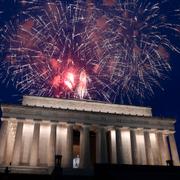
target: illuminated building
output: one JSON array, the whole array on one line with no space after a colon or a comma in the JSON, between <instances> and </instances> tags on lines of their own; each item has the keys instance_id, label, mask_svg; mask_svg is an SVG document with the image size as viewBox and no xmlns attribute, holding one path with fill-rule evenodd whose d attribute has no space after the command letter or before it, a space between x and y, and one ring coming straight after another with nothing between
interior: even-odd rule
<instances>
[{"instance_id":1,"label":"illuminated building","mask_svg":"<svg viewBox=\"0 0 180 180\"><path fill-rule=\"evenodd\" d=\"M179 158L174 137L174 126L175 120L170 118L161 118L152 116L151 108L103 103L91 101L72 100L68 100L28 96L24 96L22 105L1 105L2 115L2 123L0 131L0 171L11 163L11 167L14 171L27 172L33 172L50 173L55 164L55 155L62 155L62 169L73 168L73 158L80 156L80 161L79 168L92 168L94 163L127 164L150 165L167 165L166 160L173 160L174 166L179 166Z\"/></svg>"}]
</instances>

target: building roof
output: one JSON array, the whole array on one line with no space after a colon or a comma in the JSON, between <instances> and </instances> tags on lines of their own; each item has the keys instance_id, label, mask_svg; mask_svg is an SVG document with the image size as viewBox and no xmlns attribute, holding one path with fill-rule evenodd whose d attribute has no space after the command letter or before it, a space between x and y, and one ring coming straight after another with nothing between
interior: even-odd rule
<instances>
[{"instance_id":1,"label":"building roof","mask_svg":"<svg viewBox=\"0 0 180 180\"><path fill-rule=\"evenodd\" d=\"M106 103L98 102L94 101L82 100L84 101L74 100L63 99L53 98L42 97L32 96L23 96L23 100L22 104L26 106L30 106L45 107L50 108L65 109L82 111L95 112L109 113L114 114L133 115L140 116L144 116L151 117L152 115L152 109L147 107L143 107L126 105L122 105Z\"/></svg>"}]
</instances>

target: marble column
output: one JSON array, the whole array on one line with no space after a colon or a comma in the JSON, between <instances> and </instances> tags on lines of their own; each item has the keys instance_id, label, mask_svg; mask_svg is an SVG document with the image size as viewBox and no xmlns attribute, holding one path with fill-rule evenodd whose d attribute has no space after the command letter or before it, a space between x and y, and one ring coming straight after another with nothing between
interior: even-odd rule
<instances>
[{"instance_id":1,"label":"marble column","mask_svg":"<svg viewBox=\"0 0 180 180\"><path fill-rule=\"evenodd\" d=\"M56 146L56 126L55 124L51 124L50 137L49 145L48 154L48 166L54 166L55 162L55 157L56 151L55 153L56 149L55 150Z\"/></svg>"},{"instance_id":2,"label":"marble column","mask_svg":"<svg viewBox=\"0 0 180 180\"><path fill-rule=\"evenodd\" d=\"M34 127L34 123L33 125L32 120L27 120L26 118L26 121L23 126L22 144L22 148L21 163L23 165L29 165L30 157L31 150L32 144L33 133Z\"/></svg>"},{"instance_id":3,"label":"marble column","mask_svg":"<svg viewBox=\"0 0 180 180\"><path fill-rule=\"evenodd\" d=\"M117 162L117 158L116 143L116 132L114 128L113 127L110 131L110 152L111 162L112 164L116 164Z\"/></svg>"},{"instance_id":4,"label":"marble column","mask_svg":"<svg viewBox=\"0 0 180 180\"><path fill-rule=\"evenodd\" d=\"M96 132L96 163L106 163L108 162L107 155L107 146L106 133L106 129L103 127L98 126Z\"/></svg>"},{"instance_id":5,"label":"marble column","mask_svg":"<svg viewBox=\"0 0 180 180\"><path fill-rule=\"evenodd\" d=\"M165 151L165 160L170 160L170 152L167 140L168 134L167 136L167 132L164 132L163 135L164 151Z\"/></svg>"},{"instance_id":6,"label":"marble column","mask_svg":"<svg viewBox=\"0 0 180 180\"><path fill-rule=\"evenodd\" d=\"M66 151L64 159L64 167L68 168L72 168L73 162L73 124L69 124L67 125L67 129L66 144Z\"/></svg>"},{"instance_id":7,"label":"marble column","mask_svg":"<svg viewBox=\"0 0 180 180\"><path fill-rule=\"evenodd\" d=\"M50 133L51 128L49 123L46 121L42 122L40 125L40 129L39 144L39 153L38 151L39 155L38 153L39 159L39 165L42 166L48 166L48 151L49 147Z\"/></svg>"},{"instance_id":8,"label":"marble column","mask_svg":"<svg viewBox=\"0 0 180 180\"><path fill-rule=\"evenodd\" d=\"M22 144L22 138L23 126L23 122L17 122L17 126L15 138L14 151L13 150L12 164L15 165L19 165L21 156L22 151L21 153L22 147L21 148Z\"/></svg>"},{"instance_id":9,"label":"marble column","mask_svg":"<svg viewBox=\"0 0 180 180\"><path fill-rule=\"evenodd\" d=\"M63 137L62 132L62 126L61 128L62 125L61 124L57 124L56 131L56 155L62 155L62 135Z\"/></svg>"},{"instance_id":10,"label":"marble column","mask_svg":"<svg viewBox=\"0 0 180 180\"><path fill-rule=\"evenodd\" d=\"M31 166L38 166L39 162L38 149L39 151L39 139L40 129L40 125L39 123L35 123L34 126L34 128L33 137L31 150L30 163Z\"/></svg>"},{"instance_id":11,"label":"marble column","mask_svg":"<svg viewBox=\"0 0 180 180\"><path fill-rule=\"evenodd\" d=\"M4 158L5 162L4 160L5 163L3 164L8 165L11 163L12 163L13 152L14 148L15 139L17 127L17 120L14 118L9 118L8 123L7 136L6 140L6 144Z\"/></svg>"},{"instance_id":12,"label":"marble column","mask_svg":"<svg viewBox=\"0 0 180 180\"><path fill-rule=\"evenodd\" d=\"M146 157L147 161L147 165L153 165L154 164L153 159L153 154L151 144L149 133L148 129L147 131L146 129L144 132L145 143Z\"/></svg>"},{"instance_id":13,"label":"marble column","mask_svg":"<svg viewBox=\"0 0 180 180\"><path fill-rule=\"evenodd\" d=\"M166 156L166 147L164 142L163 133L162 131L158 131L157 133L158 139L159 149L160 155L159 153L161 162L162 165L166 165L166 159L167 161Z\"/></svg>"},{"instance_id":14,"label":"marble column","mask_svg":"<svg viewBox=\"0 0 180 180\"><path fill-rule=\"evenodd\" d=\"M150 133L151 148L152 148L153 159L154 165L160 165L161 163L160 162L159 147L157 134L157 130L152 130Z\"/></svg>"},{"instance_id":15,"label":"marble column","mask_svg":"<svg viewBox=\"0 0 180 180\"><path fill-rule=\"evenodd\" d=\"M134 129L130 129L130 135L131 141L131 145L132 159L132 163L134 164L138 164L138 154L137 143L136 134L136 130Z\"/></svg>"},{"instance_id":16,"label":"marble column","mask_svg":"<svg viewBox=\"0 0 180 180\"><path fill-rule=\"evenodd\" d=\"M5 155L5 151L7 139L8 133L8 121L2 121L1 124L2 122L0 132L0 164L3 164L5 159L4 160Z\"/></svg>"},{"instance_id":17,"label":"marble column","mask_svg":"<svg viewBox=\"0 0 180 180\"><path fill-rule=\"evenodd\" d=\"M67 145L67 129L66 124L62 123L61 123L57 125L56 138L56 155L60 155L62 156L61 165L64 169L66 166L67 159L66 161L66 159L67 155L66 157L67 151L66 147Z\"/></svg>"},{"instance_id":18,"label":"marble column","mask_svg":"<svg viewBox=\"0 0 180 180\"><path fill-rule=\"evenodd\" d=\"M86 168L90 167L90 142L89 127L90 126L84 125L83 125L81 130L80 131L80 168Z\"/></svg>"},{"instance_id":19,"label":"marble column","mask_svg":"<svg viewBox=\"0 0 180 180\"><path fill-rule=\"evenodd\" d=\"M137 149L137 161L138 159L137 164L143 165L146 165L147 163L146 152L145 145L144 130L145 129L139 128L136 132L136 141L137 145L136 143Z\"/></svg>"},{"instance_id":20,"label":"marble column","mask_svg":"<svg viewBox=\"0 0 180 180\"><path fill-rule=\"evenodd\" d=\"M162 165L162 153L161 155L162 151L162 145L163 147L162 140L162 135L159 130L156 130L156 134L157 144L156 153L157 165Z\"/></svg>"},{"instance_id":21,"label":"marble column","mask_svg":"<svg viewBox=\"0 0 180 180\"><path fill-rule=\"evenodd\" d=\"M122 155L123 161L122 159L123 164L132 164L132 158L131 147L131 143L130 132L129 128L124 127L122 128L121 129L121 135L122 147L122 151L123 157Z\"/></svg>"},{"instance_id":22,"label":"marble column","mask_svg":"<svg viewBox=\"0 0 180 180\"><path fill-rule=\"evenodd\" d=\"M179 166L180 165L179 158L179 157L176 144L174 136L174 134L172 131L169 135L169 140L171 153L172 157L173 163L175 166Z\"/></svg>"},{"instance_id":23,"label":"marble column","mask_svg":"<svg viewBox=\"0 0 180 180\"><path fill-rule=\"evenodd\" d=\"M121 128L116 128L116 140L117 154L117 163L120 164L124 164L125 162L124 163L123 152L123 148L122 139L121 132Z\"/></svg>"}]
</instances>

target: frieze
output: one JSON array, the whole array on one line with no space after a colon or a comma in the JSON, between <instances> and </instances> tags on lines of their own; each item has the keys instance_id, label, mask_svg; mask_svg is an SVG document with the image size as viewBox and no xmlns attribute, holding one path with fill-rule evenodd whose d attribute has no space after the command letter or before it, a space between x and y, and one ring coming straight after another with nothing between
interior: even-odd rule
<instances>
[{"instance_id":1,"label":"frieze","mask_svg":"<svg viewBox=\"0 0 180 180\"><path fill-rule=\"evenodd\" d=\"M103 124L107 126L131 126L137 128L156 128L169 129L173 130L174 128L175 119L165 118L164 119L155 117L130 116L126 115L113 114L98 112L87 112L83 111L67 110L49 108L37 107L31 107L15 105L2 105L2 116L5 117L10 117L24 119L45 120L51 122L66 122L92 124Z\"/></svg>"}]
</instances>

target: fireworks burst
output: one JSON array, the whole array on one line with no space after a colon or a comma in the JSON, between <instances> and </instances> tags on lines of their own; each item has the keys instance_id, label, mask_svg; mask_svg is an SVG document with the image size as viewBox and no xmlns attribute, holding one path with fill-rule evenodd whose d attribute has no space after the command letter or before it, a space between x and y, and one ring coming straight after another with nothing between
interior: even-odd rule
<instances>
[{"instance_id":1,"label":"fireworks burst","mask_svg":"<svg viewBox=\"0 0 180 180\"><path fill-rule=\"evenodd\" d=\"M25 9L14 18L3 26L1 38L2 38L1 47L3 51L3 55L1 59L1 69L6 72L6 77L2 72L3 79L6 83L11 79L18 89L24 94L68 98L93 99L114 102L118 98L122 103L126 98L130 103L132 98L138 96L140 100L152 96L154 87L160 87L159 80L165 77L166 72L170 70L169 59L169 51L172 50L179 53L180 51L170 40L169 36L173 34L177 38L179 38L180 27L178 23L172 22L169 20L176 16L178 22L180 10L175 10L172 14L168 13L169 19L162 12L161 9L162 4L148 2L137 0L125 0L117 3L114 1L104 0L102 4L97 4L80 0L73 3L64 3L60 1L40 0L32 1L21 1Z\"/></svg>"}]
</instances>

